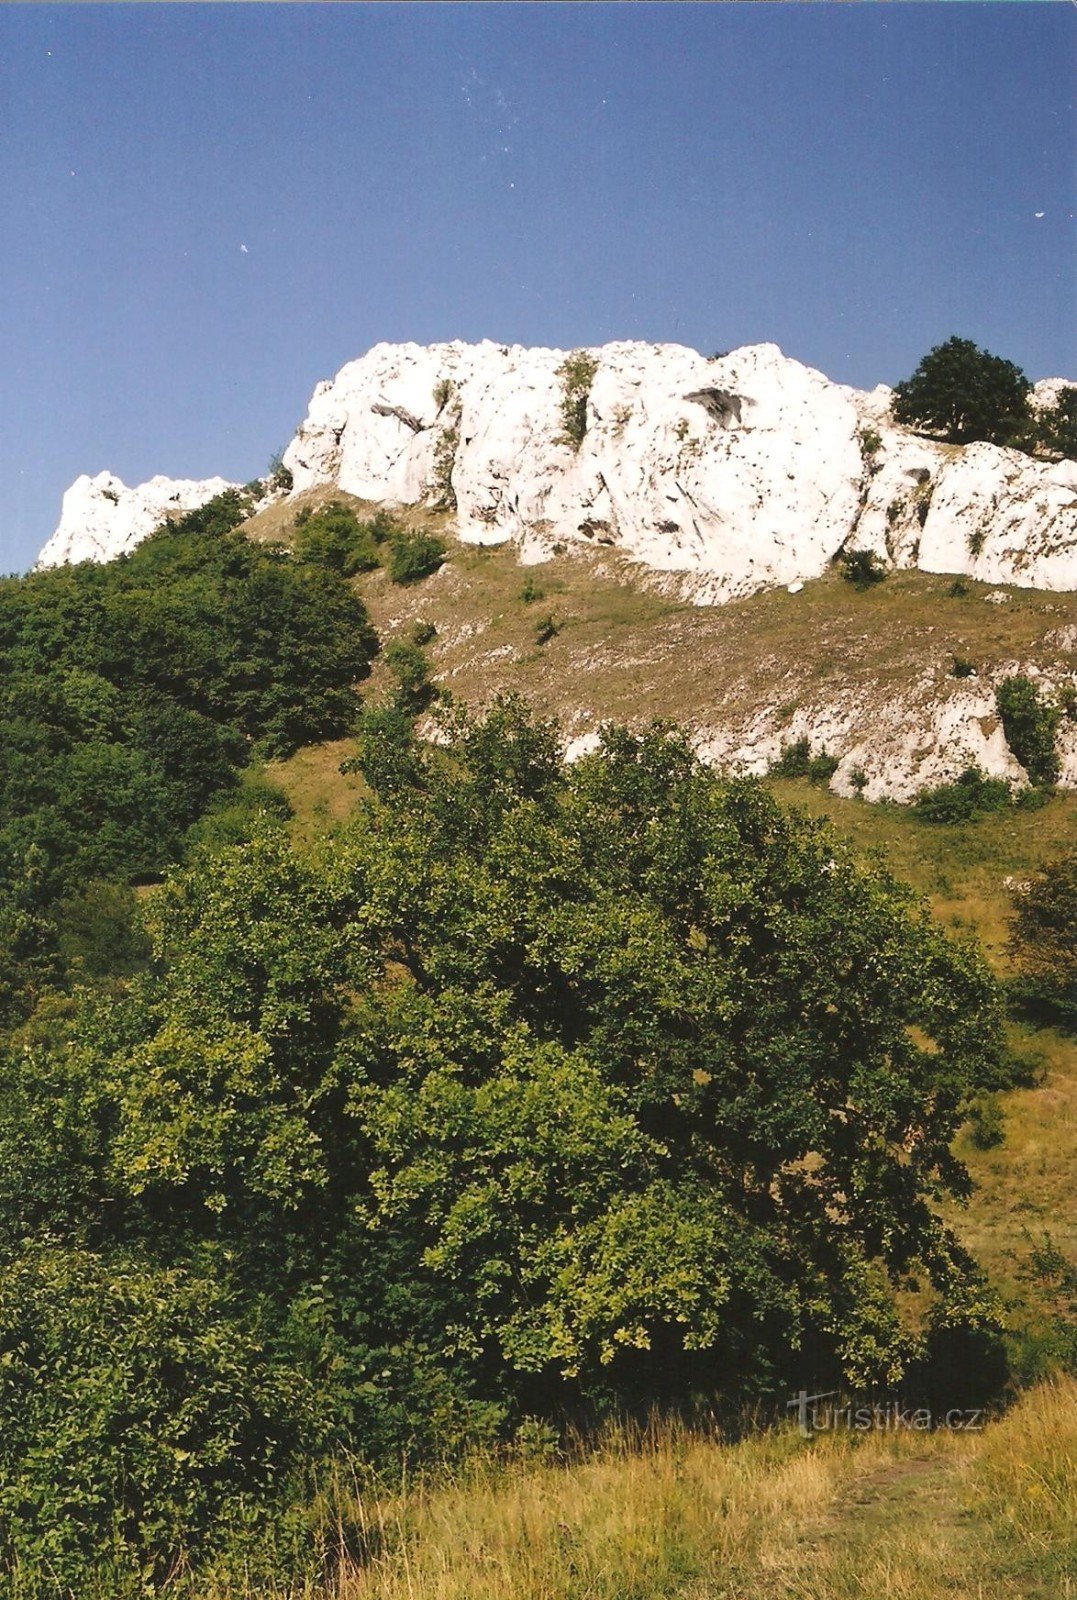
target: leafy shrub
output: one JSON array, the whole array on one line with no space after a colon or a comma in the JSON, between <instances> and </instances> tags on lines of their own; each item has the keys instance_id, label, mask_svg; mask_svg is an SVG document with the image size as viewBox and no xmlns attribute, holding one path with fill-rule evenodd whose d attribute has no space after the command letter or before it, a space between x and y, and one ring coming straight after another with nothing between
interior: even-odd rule
<instances>
[{"instance_id":1,"label":"leafy shrub","mask_svg":"<svg viewBox=\"0 0 1077 1600\"><path fill-rule=\"evenodd\" d=\"M355 513L343 504L333 503L315 512L301 513L296 522L293 549L298 560L331 569L347 577L376 568L380 561L378 541L369 524L360 523Z\"/></svg>"},{"instance_id":2,"label":"leafy shrub","mask_svg":"<svg viewBox=\"0 0 1077 1600\"><path fill-rule=\"evenodd\" d=\"M433 622L427 619L418 619L412 626L409 634L412 643L421 649L433 641L437 636L437 627Z\"/></svg>"},{"instance_id":3,"label":"leafy shrub","mask_svg":"<svg viewBox=\"0 0 1077 1600\"><path fill-rule=\"evenodd\" d=\"M946 591L947 597L952 598L966 598L970 592L969 585L964 579L956 578L948 587Z\"/></svg>"},{"instance_id":4,"label":"leafy shrub","mask_svg":"<svg viewBox=\"0 0 1077 1600\"><path fill-rule=\"evenodd\" d=\"M954 654L952 658L952 662L949 675L957 679L966 679L975 675L976 670L973 664L965 658Z\"/></svg>"},{"instance_id":5,"label":"leafy shrub","mask_svg":"<svg viewBox=\"0 0 1077 1600\"><path fill-rule=\"evenodd\" d=\"M550 613L536 621L534 628L534 637L537 645L543 646L556 637L560 630L560 625Z\"/></svg>"},{"instance_id":6,"label":"leafy shrub","mask_svg":"<svg viewBox=\"0 0 1077 1600\"><path fill-rule=\"evenodd\" d=\"M811 783L820 785L828 783L840 764L838 759L823 749L809 760L807 771L807 775Z\"/></svg>"},{"instance_id":7,"label":"leafy shrub","mask_svg":"<svg viewBox=\"0 0 1077 1600\"><path fill-rule=\"evenodd\" d=\"M533 574L528 573L525 579L520 592L520 600L526 605L530 605L544 598L546 592L536 583Z\"/></svg>"},{"instance_id":8,"label":"leafy shrub","mask_svg":"<svg viewBox=\"0 0 1077 1600\"><path fill-rule=\"evenodd\" d=\"M812 756L809 738L803 737L783 747L779 756L772 764L770 770L775 776L788 778L805 777L815 784L827 784L839 765L839 760L823 750Z\"/></svg>"},{"instance_id":9,"label":"leafy shrub","mask_svg":"<svg viewBox=\"0 0 1077 1600\"><path fill-rule=\"evenodd\" d=\"M1010 991L1020 1007L1032 1015L1077 1033L1077 851L1072 851L1039 871L1026 886L1014 892L1014 908L1010 926L1009 952L1016 973Z\"/></svg>"},{"instance_id":10,"label":"leafy shrub","mask_svg":"<svg viewBox=\"0 0 1077 1600\"><path fill-rule=\"evenodd\" d=\"M884 580L886 576L886 569L874 552L866 549L842 550L839 559L843 578L852 583L860 590L864 590Z\"/></svg>"},{"instance_id":11,"label":"leafy shrub","mask_svg":"<svg viewBox=\"0 0 1077 1600\"><path fill-rule=\"evenodd\" d=\"M597 360L587 350L577 350L570 354L557 370L557 376L561 380L562 396L560 404L562 431L559 440L578 452L587 431L587 409L590 391L598 366Z\"/></svg>"},{"instance_id":12,"label":"leafy shrub","mask_svg":"<svg viewBox=\"0 0 1077 1600\"><path fill-rule=\"evenodd\" d=\"M951 443L963 444L983 440L1002 445L1010 442L1027 419L1030 382L1016 365L978 348L972 341L953 337L924 356L911 377L895 387L892 407L894 418L901 423L935 432Z\"/></svg>"},{"instance_id":13,"label":"leafy shrub","mask_svg":"<svg viewBox=\"0 0 1077 1600\"><path fill-rule=\"evenodd\" d=\"M992 1149L1003 1143L1005 1135L1005 1116L996 1095L988 1094L977 1097L971 1106L969 1119L970 1135L973 1145L980 1150Z\"/></svg>"},{"instance_id":14,"label":"leafy shrub","mask_svg":"<svg viewBox=\"0 0 1077 1600\"><path fill-rule=\"evenodd\" d=\"M421 648L411 640L398 639L391 642L384 651L384 662L397 681L395 704L408 715L415 715L424 710L435 696L436 690L430 678L430 665Z\"/></svg>"},{"instance_id":15,"label":"leafy shrub","mask_svg":"<svg viewBox=\"0 0 1077 1600\"><path fill-rule=\"evenodd\" d=\"M439 569L447 558L447 545L443 539L427 531L399 531L390 537L387 570L391 582L403 585L410 585L419 582Z\"/></svg>"},{"instance_id":16,"label":"leafy shrub","mask_svg":"<svg viewBox=\"0 0 1077 1600\"><path fill-rule=\"evenodd\" d=\"M782 747L780 754L772 764L770 770L776 776L788 778L807 777L811 757L810 742L807 737L803 737Z\"/></svg>"},{"instance_id":17,"label":"leafy shrub","mask_svg":"<svg viewBox=\"0 0 1077 1600\"><path fill-rule=\"evenodd\" d=\"M920 790L913 805L913 811L921 820L942 824L957 824L970 821L979 815L1007 810L1012 802L1011 788L1005 780L987 777L976 765L969 765L955 780Z\"/></svg>"},{"instance_id":18,"label":"leafy shrub","mask_svg":"<svg viewBox=\"0 0 1077 1600\"><path fill-rule=\"evenodd\" d=\"M1026 771L1034 785L1051 785L1058 780L1060 765L1055 743L1061 712L1060 708L1044 700L1037 686L1024 675L1013 675L1003 680L996 689L996 706L1010 750Z\"/></svg>"},{"instance_id":19,"label":"leafy shrub","mask_svg":"<svg viewBox=\"0 0 1077 1600\"><path fill-rule=\"evenodd\" d=\"M103 1556L140 1574L153 1590L219 1531L222 1506L231 1501L267 1505L283 1462L318 1444L312 1392L299 1373L277 1365L223 1284L206 1274L150 1267L138 1259L46 1245L27 1248L0 1267L0 1351L5 1377L0 1390L0 1542L5 1558L34 1574L48 1572L56 1593L74 1590Z\"/></svg>"}]
</instances>

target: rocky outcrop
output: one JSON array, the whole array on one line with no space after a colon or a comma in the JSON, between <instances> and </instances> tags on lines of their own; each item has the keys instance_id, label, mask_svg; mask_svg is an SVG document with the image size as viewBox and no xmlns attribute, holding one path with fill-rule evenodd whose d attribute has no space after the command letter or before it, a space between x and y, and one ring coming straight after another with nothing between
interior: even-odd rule
<instances>
[{"instance_id":1,"label":"rocky outcrop","mask_svg":"<svg viewBox=\"0 0 1077 1600\"><path fill-rule=\"evenodd\" d=\"M160 475L132 489L116 476L105 470L92 478L84 474L65 492L59 525L38 556L38 568L87 561L107 561L129 551L170 516L195 509L233 485L221 477L204 480L174 480Z\"/></svg>"},{"instance_id":2,"label":"rocky outcrop","mask_svg":"<svg viewBox=\"0 0 1077 1600\"><path fill-rule=\"evenodd\" d=\"M1047 463L984 443L957 449L912 435L889 422L890 390L854 391L785 356L771 343L747 347L710 359L682 346L619 342L588 352L579 412L567 407L565 351L486 344L378 345L316 388L307 415L284 456L296 493L328 484L370 501L452 507L460 539L486 543L513 540L523 561L541 560L558 544L576 541L612 546L653 570L674 575L680 589L705 604L818 577L844 548L870 547L887 563L1048 589L1077 588L1077 465ZM130 547L172 509L188 509L225 486L220 479L197 485L158 479L132 490L104 474L79 480L65 497L63 518L40 560L105 559ZM1055 397L1062 380L1046 380L1036 392L1045 403Z\"/></svg>"},{"instance_id":3,"label":"rocky outcrop","mask_svg":"<svg viewBox=\"0 0 1077 1600\"><path fill-rule=\"evenodd\" d=\"M886 562L1050 589L1077 588L1077 466L1039 462L1024 454L983 444L960 449L915 436L889 422L890 391L883 387L866 394L838 385L765 343L709 359L681 346L616 343L587 353L594 367L585 405L586 430L577 447L565 432L565 352L488 344L379 345L316 390L309 411L285 456L297 491L330 482L362 498L408 504L441 499L456 504L459 537L478 542L517 540L524 560L540 559L556 543L577 540L613 545L652 569L683 574L696 600L712 602L817 577L845 546L873 548ZM1050 400L1061 380L1039 386Z\"/></svg>"}]
</instances>

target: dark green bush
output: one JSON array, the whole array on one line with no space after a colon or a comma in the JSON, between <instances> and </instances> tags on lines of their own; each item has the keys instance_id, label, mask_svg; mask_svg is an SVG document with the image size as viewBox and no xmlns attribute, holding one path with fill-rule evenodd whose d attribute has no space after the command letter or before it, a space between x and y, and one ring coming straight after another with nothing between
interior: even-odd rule
<instances>
[{"instance_id":1,"label":"dark green bush","mask_svg":"<svg viewBox=\"0 0 1077 1600\"><path fill-rule=\"evenodd\" d=\"M429 576L440 568L447 556L447 545L443 539L427 531L420 530L413 532L398 531L390 537L387 571L391 582L403 585L414 584Z\"/></svg>"},{"instance_id":2,"label":"dark green bush","mask_svg":"<svg viewBox=\"0 0 1077 1600\"><path fill-rule=\"evenodd\" d=\"M969 766L955 780L921 790L913 805L914 814L925 821L942 824L957 824L970 821L979 815L1007 810L1012 802L1012 790L1005 780L987 777L977 766Z\"/></svg>"},{"instance_id":3,"label":"dark green bush","mask_svg":"<svg viewBox=\"0 0 1077 1600\"><path fill-rule=\"evenodd\" d=\"M1036 685L1024 675L1013 675L1003 680L996 689L996 705L1007 743L1015 758L1025 769L1034 785L1053 785L1059 776L1060 764L1055 746L1056 736L1062 713L1059 707L1045 700Z\"/></svg>"},{"instance_id":4,"label":"dark green bush","mask_svg":"<svg viewBox=\"0 0 1077 1600\"><path fill-rule=\"evenodd\" d=\"M840 553L841 576L861 590L865 590L883 581L886 576L886 568L873 551L862 549L845 550Z\"/></svg>"},{"instance_id":5,"label":"dark green bush","mask_svg":"<svg viewBox=\"0 0 1077 1600\"><path fill-rule=\"evenodd\" d=\"M1022 889L1015 891L1009 950L1015 971L1010 990L1019 1007L1035 1018L1051 1022L1077 1034L1077 850L1049 864Z\"/></svg>"},{"instance_id":6,"label":"dark green bush","mask_svg":"<svg viewBox=\"0 0 1077 1600\"><path fill-rule=\"evenodd\" d=\"M970 1137L975 1147L980 1150L992 1149L1002 1144L1005 1136L1005 1117L997 1096L993 1094L986 1094L979 1097L973 1102L969 1117Z\"/></svg>"},{"instance_id":7,"label":"dark green bush","mask_svg":"<svg viewBox=\"0 0 1077 1600\"><path fill-rule=\"evenodd\" d=\"M341 504L333 504L297 519L293 545L296 557L301 561L328 568L347 576L375 569L380 563L378 541L368 524L361 524L353 511Z\"/></svg>"}]
</instances>

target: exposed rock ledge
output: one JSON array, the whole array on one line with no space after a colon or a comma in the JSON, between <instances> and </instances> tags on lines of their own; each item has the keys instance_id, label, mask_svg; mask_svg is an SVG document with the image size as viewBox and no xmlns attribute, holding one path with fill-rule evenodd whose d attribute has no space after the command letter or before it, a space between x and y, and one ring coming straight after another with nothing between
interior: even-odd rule
<instances>
[{"instance_id":1,"label":"exposed rock ledge","mask_svg":"<svg viewBox=\"0 0 1077 1600\"><path fill-rule=\"evenodd\" d=\"M47 567L89 560L105 562L129 551L170 516L198 508L233 485L221 477L202 480L174 480L161 475L131 489L116 476L105 470L93 478L82 474L65 493L60 522L38 557L37 567Z\"/></svg>"},{"instance_id":2,"label":"exposed rock ledge","mask_svg":"<svg viewBox=\"0 0 1077 1600\"><path fill-rule=\"evenodd\" d=\"M785 356L772 344L748 346L711 361L686 347L620 342L591 351L596 368L586 403L586 432L578 451L563 438L561 351L485 344L379 345L316 388L306 417L284 457L296 491L330 483L365 499L401 504L432 503L448 491L456 503L459 537L474 542L516 541L524 561L541 560L555 543L576 540L613 545L653 570L677 574L694 599L707 604L820 576L842 548L869 547L891 564L1053 590L1077 588L1077 463L1049 464L983 443L959 449L920 438L888 422L890 391L857 392ZM39 562L108 558L130 548L171 509L187 509L226 487L222 479L198 484L156 479L133 490L104 474L78 480L65 497L63 518Z\"/></svg>"}]
</instances>

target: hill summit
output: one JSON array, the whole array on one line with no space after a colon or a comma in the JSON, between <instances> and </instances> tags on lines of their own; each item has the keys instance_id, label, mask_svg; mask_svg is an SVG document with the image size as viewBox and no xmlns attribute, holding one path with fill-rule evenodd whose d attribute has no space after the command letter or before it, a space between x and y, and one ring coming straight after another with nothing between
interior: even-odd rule
<instances>
[{"instance_id":1,"label":"hill summit","mask_svg":"<svg viewBox=\"0 0 1077 1600\"><path fill-rule=\"evenodd\" d=\"M619 342L576 352L485 343L380 344L316 387L305 418L284 454L283 493L297 495L319 484L392 505L428 504L455 513L458 538L480 544L514 541L524 562L539 561L572 542L610 546L651 570L677 575L677 587L700 603L714 603L821 576L841 553L864 549L888 566L967 575L984 581L1055 590L1077 589L1077 462L1050 462L985 443L954 447L910 432L890 421L890 389L857 392L786 356L773 344L752 345L709 358L680 345ZM130 548L171 512L203 503L224 486L220 478L197 483L159 478L133 489L106 473L79 479L66 494L60 524L40 554L39 565L112 557ZM1032 398L1050 399L1059 380L1045 380Z\"/></svg>"}]
</instances>

